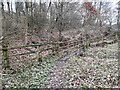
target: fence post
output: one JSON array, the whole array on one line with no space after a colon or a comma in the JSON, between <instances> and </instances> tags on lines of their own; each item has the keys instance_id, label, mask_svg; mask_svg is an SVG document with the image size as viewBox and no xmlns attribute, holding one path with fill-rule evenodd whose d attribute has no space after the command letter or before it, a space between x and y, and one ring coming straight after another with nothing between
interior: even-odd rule
<instances>
[{"instance_id":1,"label":"fence post","mask_svg":"<svg viewBox=\"0 0 120 90\"><path fill-rule=\"evenodd\" d=\"M57 43L56 42L52 49L53 55L58 54L58 47L59 47Z\"/></svg>"},{"instance_id":2,"label":"fence post","mask_svg":"<svg viewBox=\"0 0 120 90\"><path fill-rule=\"evenodd\" d=\"M38 65L40 65L42 61L42 57L41 53L43 50L39 47L38 46L37 58Z\"/></svg>"}]
</instances>

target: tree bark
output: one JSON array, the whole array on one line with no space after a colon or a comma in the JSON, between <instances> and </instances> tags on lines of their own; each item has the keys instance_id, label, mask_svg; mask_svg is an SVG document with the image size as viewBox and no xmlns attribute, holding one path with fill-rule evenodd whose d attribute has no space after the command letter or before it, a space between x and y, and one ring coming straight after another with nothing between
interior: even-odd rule
<instances>
[{"instance_id":1,"label":"tree bark","mask_svg":"<svg viewBox=\"0 0 120 90\"><path fill-rule=\"evenodd\" d=\"M2 30L1 28L2 32L2 37L3 35L2 44L2 50L3 56L2 54L3 64L3 68L5 69L9 69L10 68L9 59L8 46L8 42L6 37L4 37L5 34L8 28L7 29L6 24L7 26L6 21L7 23L5 15L4 6L3 2L1 2L2 8L1 7L2 11L1 9L2 13ZM5 24L5 25L4 26L4 24Z\"/></svg>"},{"instance_id":2,"label":"tree bark","mask_svg":"<svg viewBox=\"0 0 120 90\"><path fill-rule=\"evenodd\" d=\"M10 3L8 2L7 1L8 11L10 14Z\"/></svg>"},{"instance_id":3,"label":"tree bark","mask_svg":"<svg viewBox=\"0 0 120 90\"><path fill-rule=\"evenodd\" d=\"M28 10L29 4L26 0L25 4L25 8L26 18L26 24L25 37L25 45L29 44L28 43L28 29L29 25L28 18L29 20L28 15Z\"/></svg>"},{"instance_id":4,"label":"tree bark","mask_svg":"<svg viewBox=\"0 0 120 90\"><path fill-rule=\"evenodd\" d=\"M2 38L3 29L2 28L2 13L1 4L0 7L0 48L2 48L1 44ZM0 51L0 73L2 74L3 73L2 70L2 53ZM0 90L2 90L3 86L2 84L2 80L0 80Z\"/></svg>"},{"instance_id":5,"label":"tree bark","mask_svg":"<svg viewBox=\"0 0 120 90\"><path fill-rule=\"evenodd\" d=\"M11 16L13 16L13 6L11 1Z\"/></svg>"},{"instance_id":6,"label":"tree bark","mask_svg":"<svg viewBox=\"0 0 120 90\"><path fill-rule=\"evenodd\" d=\"M120 33L118 33L118 68L119 66L118 70L120 70L120 66L119 68L120 64ZM117 18L118 31L120 31L120 0L118 3L118 20ZM119 73L118 72L118 77L120 77L120 71L118 71ZM119 85L120 83L120 78L118 78L119 83L118 81Z\"/></svg>"},{"instance_id":7,"label":"tree bark","mask_svg":"<svg viewBox=\"0 0 120 90\"><path fill-rule=\"evenodd\" d=\"M63 25L63 14L62 16L63 12L63 2L59 2L59 6L58 13L59 14L58 17L59 18L58 23L59 36L59 41L62 41L62 37Z\"/></svg>"}]
</instances>

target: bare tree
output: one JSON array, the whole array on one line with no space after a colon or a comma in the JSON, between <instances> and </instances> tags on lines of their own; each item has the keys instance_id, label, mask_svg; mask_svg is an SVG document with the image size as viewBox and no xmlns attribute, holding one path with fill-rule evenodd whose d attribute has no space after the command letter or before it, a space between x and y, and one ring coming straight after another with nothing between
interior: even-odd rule
<instances>
[{"instance_id":1,"label":"bare tree","mask_svg":"<svg viewBox=\"0 0 120 90\"><path fill-rule=\"evenodd\" d=\"M25 43L27 46L28 42L28 37L27 39L28 35L28 32L29 24L28 20L29 22L28 18L29 20L28 13L29 4L26 0L25 5L25 11L26 15L25 13L26 17L26 24L25 37Z\"/></svg>"},{"instance_id":2,"label":"bare tree","mask_svg":"<svg viewBox=\"0 0 120 90\"><path fill-rule=\"evenodd\" d=\"M118 3L118 17L117 21L118 27L118 41L119 39L118 44L118 62L120 66L120 0ZM119 83L118 81L119 84L120 82L120 78L118 78ZM120 72L118 73L120 76ZM120 68L118 69L120 70Z\"/></svg>"},{"instance_id":3,"label":"bare tree","mask_svg":"<svg viewBox=\"0 0 120 90\"><path fill-rule=\"evenodd\" d=\"M8 10L9 14L10 12L10 2L7 2Z\"/></svg>"},{"instance_id":4,"label":"bare tree","mask_svg":"<svg viewBox=\"0 0 120 90\"><path fill-rule=\"evenodd\" d=\"M1 47L2 49L2 44L1 46L3 35L2 37L3 32L2 25L2 8L1 7L2 7L0 3L0 49ZM1 69L0 73L2 74L3 73L2 70L2 53L0 51L0 71ZM0 89L2 89L3 88L2 81L1 79L0 81Z\"/></svg>"},{"instance_id":5,"label":"bare tree","mask_svg":"<svg viewBox=\"0 0 120 90\"><path fill-rule=\"evenodd\" d=\"M3 36L6 36L6 33L9 27L9 25L8 27L6 22L10 22L8 21L7 20L5 16L4 6L3 2L1 2L2 8L1 7L2 11L2 18L3 16L2 23L2 33L3 31L2 35L3 37L2 42L2 46L3 60L3 68L8 69L6 68L10 68L9 61L9 56L8 53L9 55L8 50L8 42L6 37Z\"/></svg>"}]
</instances>

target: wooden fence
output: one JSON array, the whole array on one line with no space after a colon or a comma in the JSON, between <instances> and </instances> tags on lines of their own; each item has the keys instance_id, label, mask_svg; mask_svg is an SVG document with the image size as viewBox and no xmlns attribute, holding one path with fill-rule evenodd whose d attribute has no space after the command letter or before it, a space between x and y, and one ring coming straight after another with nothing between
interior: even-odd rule
<instances>
[{"instance_id":1,"label":"wooden fence","mask_svg":"<svg viewBox=\"0 0 120 90\"><path fill-rule=\"evenodd\" d=\"M25 55L35 54L35 57L31 59L34 60L38 60L39 62L39 59L43 59L42 58L47 56L48 55L54 55L58 54L63 53L63 54L67 52L68 54L74 50L74 49L78 49L82 50L88 48L89 46L93 47L97 46L101 46L105 44L108 44L116 42L114 41L116 40L112 40L108 42L106 41L92 42L94 41L89 40L89 43L88 41L84 42L86 41L82 41L78 39L73 39L75 40L70 40L62 42L54 42L44 43L29 45L14 47L9 47L8 49L9 51L17 49L24 49L30 52L25 52L13 54L11 52L11 55L9 56L14 57ZM40 53L47 52L45 51L50 51L49 53L44 56ZM30 47L35 48L33 47L37 47L37 50L35 51L30 49ZM3 47L2 49L0 49L1 52L3 48L4 50L4 48ZM95 38L94 40L96 40Z\"/></svg>"}]
</instances>

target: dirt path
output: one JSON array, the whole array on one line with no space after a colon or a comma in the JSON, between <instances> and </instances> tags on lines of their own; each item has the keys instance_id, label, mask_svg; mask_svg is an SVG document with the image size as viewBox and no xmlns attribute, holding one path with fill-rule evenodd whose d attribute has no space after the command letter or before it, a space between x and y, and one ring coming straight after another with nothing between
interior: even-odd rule
<instances>
[{"instance_id":1,"label":"dirt path","mask_svg":"<svg viewBox=\"0 0 120 90\"><path fill-rule=\"evenodd\" d=\"M45 87L47 87L60 88L65 87L64 83L66 80L66 78L64 74L65 74L66 64L69 59L69 58L73 56L79 52L79 50L75 51L74 51L70 54L64 56L58 60L56 60L55 65L51 71L50 72L49 78L47 83Z\"/></svg>"},{"instance_id":2,"label":"dirt path","mask_svg":"<svg viewBox=\"0 0 120 90\"><path fill-rule=\"evenodd\" d=\"M50 77L50 78L46 86L46 87L50 87L57 88L55 87L61 88L59 87L64 87L63 83L64 79L63 76L63 72L65 68L65 61L56 61L55 65L51 71L51 73L49 77Z\"/></svg>"},{"instance_id":3,"label":"dirt path","mask_svg":"<svg viewBox=\"0 0 120 90\"><path fill-rule=\"evenodd\" d=\"M64 87L65 89L66 87L73 88L77 88L82 87L86 88L91 87L97 88L95 87L113 88L112 87L116 88L120 87L118 85L118 69L117 64L118 66L118 61L115 57L114 55L114 58L108 57L114 54L116 49L111 47L116 47L117 49L117 44L114 45L110 45L106 47L95 47L90 49L86 51L87 56L85 57L78 57L75 55L79 54L79 49L78 51L74 51L71 53L65 56L64 56L58 60L56 60L55 65L51 70L51 71L48 77L47 83L45 87L56 88L60 88ZM106 51L106 57L102 56L99 59L98 54L96 54L96 50L97 51L103 55ZM92 56L90 55L94 55L94 57ZM113 49L112 50L112 51L109 50Z\"/></svg>"}]
</instances>

